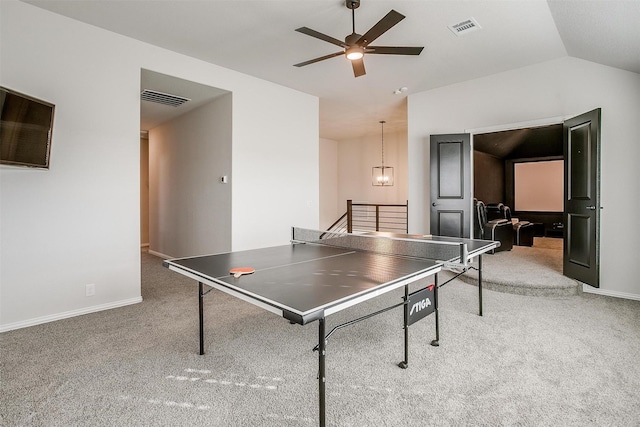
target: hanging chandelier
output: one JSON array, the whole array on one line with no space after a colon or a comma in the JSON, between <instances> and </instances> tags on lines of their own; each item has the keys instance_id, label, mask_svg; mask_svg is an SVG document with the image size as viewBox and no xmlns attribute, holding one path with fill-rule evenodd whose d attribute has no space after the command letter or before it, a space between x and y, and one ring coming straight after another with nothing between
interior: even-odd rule
<instances>
[{"instance_id":1,"label":"hanging chandelier","mask_svg":"<svg viewBox=\"0 0 640 427\"><path fill-rule=\"evenodd\" d=\"M381 155L381 166L374 166L372 169L372 186L393 186L394 182L394 168L389 166L384 166L384 125L385 121L380 121L381 127L381 146L382 150Z\"/></svg>"}]
</instances>

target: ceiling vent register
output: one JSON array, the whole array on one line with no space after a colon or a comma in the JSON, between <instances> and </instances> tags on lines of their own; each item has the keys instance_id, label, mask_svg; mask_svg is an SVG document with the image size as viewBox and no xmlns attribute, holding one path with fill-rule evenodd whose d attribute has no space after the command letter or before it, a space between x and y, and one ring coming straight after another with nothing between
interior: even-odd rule
<instances>
[{"instance_id":1,"label":"ceiling vent register","mask_svg":"<svg viewBox=\"0 0 640 427\"><path fill-rule=\"evenodd\" d=\"M466 20L448 27L452 32L458 36L460 36L471 32L476 31L482 28L474 18L470 18Z\"/></svg>"},{"instance_id":2,"label":"ceiling vent register","mask_svg":"<svg viewBox=\"0 0 640 427\"><path fill-rule=\"evenodd\" d=\"M170 106L177 107L191 100L190 99L175 95L168 94L151 90L145 89L141 94L141 100Z\"/></svg>"}]
</instances>

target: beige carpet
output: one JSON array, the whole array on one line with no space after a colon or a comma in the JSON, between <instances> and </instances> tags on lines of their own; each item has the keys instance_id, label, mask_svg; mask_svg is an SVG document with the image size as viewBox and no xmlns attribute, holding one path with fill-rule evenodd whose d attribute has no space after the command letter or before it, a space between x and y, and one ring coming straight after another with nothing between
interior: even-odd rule
<instances>
[{"instance_id":1,"label":"beige carpet","mask_svg":"<svg viewBox=\"0 0 640 427\"><path fill-rule=\"evenodd\" d=\"M566 296L577 295L582 292L582 283L562 275L563 240L558 238L549 238L535 237L533 247L519 246L514 246L512 250L483 256L483 288L500 292L536 296ZM462 281L475 284L477 279L477 271L473 270L460 277ZM451 277L452 273L447 272L443 274L443 278Z\"/></svg>"},{"instance_id":2,"label":"beige carpet","mask_svg":"<svg viewBox=\"0 0 640 427\"><path fill-rule=\"evenodd\" d=\"M47 427L306 427L318 426L317 353L312 351L318 340L317 321L304 326L292 325L281 317L216 290L204 300L206 355L198 356L198 283L163 267L160 259L143 253L141 266L143 303L84 315L0 334L0 426ZM585 293L579 296L542 298L489 291L484 292L484 316L477 316L477 288L455 280L439 292L440 347L428 345L435 335L435 316L430 316L410 326L409 369L399 369L397 363L403 358L402 310L398 308L339 331L330 338L327 350L327 425L333 427L474 427L592 427L609 426L638 427L640 378L640 302ZM402 288L327 317L329 328L402 301ZM505 256L484 256L490 262Z\"/></svg>"}]
</instances>

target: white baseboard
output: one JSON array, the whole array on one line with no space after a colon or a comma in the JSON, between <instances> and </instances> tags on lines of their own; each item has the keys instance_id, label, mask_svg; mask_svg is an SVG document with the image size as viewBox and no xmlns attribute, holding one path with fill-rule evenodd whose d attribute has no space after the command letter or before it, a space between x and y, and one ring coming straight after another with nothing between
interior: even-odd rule
<instances>
[{"instance_id":1,"label":"white baseboard","mask_svg":"<svg viewBox=\"0 0 640 427\"><path fill-rule=\"evenodd\" d=\"M169 259L174 258L174 257L151 250L148 250L148 253L155 256L165 259Z\"/></svg>"},{"instance_id":2,"label":"white baseboard","mask_svg":"<svg viewBox=\"0 0 640 427\"><path fill-rule=\"evenodd\" d=\"M588 293L601 295L632 300L636 300L640 301L640 295L622 292L607 290L605 289L595 288L591 286L583 284L583 292Z\"/></svg>"},{"instance_id":3,"label":"white baseboard","mask_svg":"<svg viewBox=\"0 0 640 427\"><path fill-rule=\"evenodd\" d=\"M88 307L55 314L36 318L4 325L0 325L0 333L55 321L82 315L125 306L142 302L142 296L105 304Z\"/></svg>"}]
</instances>

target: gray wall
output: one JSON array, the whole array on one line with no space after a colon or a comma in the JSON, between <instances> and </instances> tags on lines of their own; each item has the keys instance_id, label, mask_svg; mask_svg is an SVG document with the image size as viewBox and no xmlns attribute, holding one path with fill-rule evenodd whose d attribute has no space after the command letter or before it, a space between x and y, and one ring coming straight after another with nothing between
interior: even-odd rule
<instances>
[{"instance_id":1,"label":"gray wall","mask_svg":"<svg viewBox=\"0 0 640 427\"><path fill-rule=\"evenodd\" d=\"M429 226L429 162L428 139L430 134L458 133L465 132L478 133L556 123L597 108L602 108L601 134L602 138L601 179L602 203L604 208L601 212L601 286L598 293L629 298L640 299L640 285L633 267L637 262L637 252L634 244L640 237L640 229L620 219L620 213L640 212L640 195L629 185L640 181L640 169L637 164L640 157L637 120L640 115L640 75L571 57L567 57L416 94L409 97L409 167L410 233L427 233ZM465 102L454 102L461 99Z\"/></svg>"},{"instance_id":2,"label":"gray wall","mask_svg":"<svg viewBox=\"0 0 640 427\"><path fill-rule=\"evenodd\" d=\"M227 251L231 251L231 191L232 187L231 152L232 94L227 94L178 118L150 130L149 135L150 157L150 252L172 257L179 257ZM229 183L220 183L221 176L229 176Z\"/></svg>"}]
</instances>

